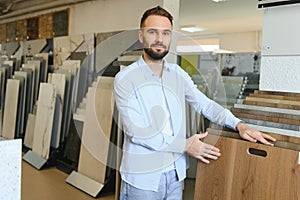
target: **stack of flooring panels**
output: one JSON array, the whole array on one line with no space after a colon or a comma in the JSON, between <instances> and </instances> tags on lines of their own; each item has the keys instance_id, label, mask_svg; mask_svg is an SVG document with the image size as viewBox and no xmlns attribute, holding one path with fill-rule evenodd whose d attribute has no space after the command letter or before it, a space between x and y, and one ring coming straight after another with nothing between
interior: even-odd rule
<instances>
[{"instance_id":1,"label":"stack of flooring panels","mask_svg":"<svg viewBox=\"0 0 300 200\"><path fill-rule=\"evenodd\" d=\"M264 91L256 91L251 94L244 100L243 104L235 104L231 110L234 115L241 119L250 126L260 131L278 134L290 136L300 137L300 131L300 94L296 93L283 93Z\"/></svg>"}]
</instances>

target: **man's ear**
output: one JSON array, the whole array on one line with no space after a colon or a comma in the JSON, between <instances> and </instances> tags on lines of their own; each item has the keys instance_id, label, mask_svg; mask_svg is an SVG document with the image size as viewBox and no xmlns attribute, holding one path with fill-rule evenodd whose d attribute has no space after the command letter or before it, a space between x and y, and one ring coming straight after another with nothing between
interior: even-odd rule
<instances>
[{"instance_id":1,"label":"man's ear","mask_svg":"<svg viewBox=\"0 0 300 200\"><path fill-rule=\"evenodd\" d=\"M139 37L140 44L141 43L143 43L143 31L140 29L138 33Z\"/></svg>"}]
</instances>

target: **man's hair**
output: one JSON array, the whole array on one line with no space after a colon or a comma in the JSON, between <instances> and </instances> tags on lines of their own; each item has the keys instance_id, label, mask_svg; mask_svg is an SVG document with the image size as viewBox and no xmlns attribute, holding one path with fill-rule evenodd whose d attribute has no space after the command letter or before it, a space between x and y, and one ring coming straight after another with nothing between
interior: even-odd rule
<instances>
[{"instance_id":1,"label":"man's hair","mask_svg":"<svg viewBox=\"0 0 300 200\"><path fill-rule=\"evenodd\" d=\"M148 16L149 17L151 15L155 15L162 16L168 18L171 23L171 25L173 25L172 20L173 20L173 16L167 11L161 7L159 6L152 8L147 10L143 15L140 22L140 28L144 27L144 23Z\"/></svg>"}]
</instances>

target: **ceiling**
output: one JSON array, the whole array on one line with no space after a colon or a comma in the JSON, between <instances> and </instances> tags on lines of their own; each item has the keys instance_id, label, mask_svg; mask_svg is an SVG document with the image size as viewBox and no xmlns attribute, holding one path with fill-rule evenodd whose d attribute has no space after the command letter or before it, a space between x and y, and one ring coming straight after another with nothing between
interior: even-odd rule
<instances>
[{"instance_id":1,"label":"ceiling","mask_svg":"<svg viewBox=\"0 0 300 200\"><path fill-rule=\"evenodd\" d=\"M241 32L256 31L261 31L263 22L263 10L257 8L258 4L258 0L230 0L222 2L217 3L210 0L180 0L180 8L179 27L195 25L206 30L192 35L217 35L223 33Z\"/></svg>"},{"instance_id":2,"label":"ceiling","mask_svg":"<svg viewBox=\"0 0 300 200\"><path fill-rule=\"evenodd\" d=\"M217 3L210 0L180 0L180 10L179 25L180 27L193 25L206 29L200 33L188 34L198 37L208 35L217 35L222 33L235 32L240 32L257 31L262 29L263 11L257 8L258 2L257 0L229 0ZM9 16L12 12L20 14L18 15L25 14L21 12L25 8L31 12L35 9L41 9L46 4L56 6L60 4L64 5L81 2L89 0L0 0L0 18L4 19L5 16Z\"/></svg>"}]
</instances>

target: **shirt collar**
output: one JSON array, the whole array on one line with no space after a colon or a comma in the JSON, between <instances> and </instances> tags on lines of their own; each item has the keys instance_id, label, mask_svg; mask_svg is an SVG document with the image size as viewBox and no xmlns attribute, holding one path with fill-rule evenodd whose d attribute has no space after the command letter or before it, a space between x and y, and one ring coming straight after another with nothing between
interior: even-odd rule
<instances>
[{"instance_id":1,"label":"shirt collar","mask_svg":"<svg viewBox=\"0 0 300 200\"><path fill-rule=\"evenodd\" d=\"M138 66L141 67L142 70L146 73L150 74L152 77L154 74L148 66L146 62L145 61L142 56L141 56L139 60L137 62ZM164 69L163 67L164 73L165 71L170 72L170 64L165 60L167 59L163 59L164 65Z\"/></svg>"}]
</instances>

